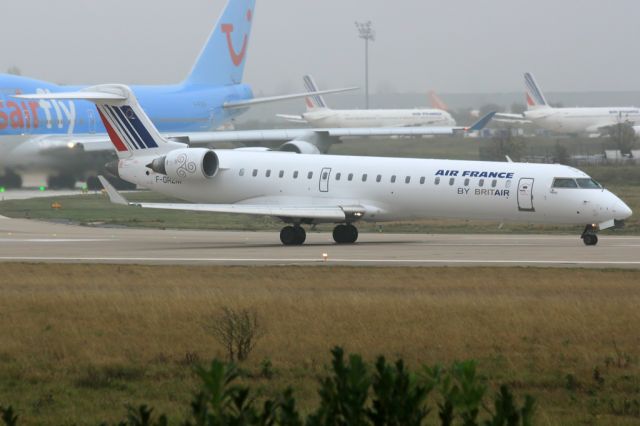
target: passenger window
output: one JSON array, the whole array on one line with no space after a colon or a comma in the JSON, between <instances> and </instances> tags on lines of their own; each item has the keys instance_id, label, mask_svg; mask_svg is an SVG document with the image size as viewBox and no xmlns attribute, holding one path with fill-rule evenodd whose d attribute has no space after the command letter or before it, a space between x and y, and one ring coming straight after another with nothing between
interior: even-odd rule
<instances>
[{"instance_id":1,"label":"passenger window","mask_svg":"<svg viewBox=\"0 0 640 426\"><path fill-rule=\"evenodd\" d=\"M468 179L467 177L464 181L464 186L468 186L470 181L469 177Z\"/></svg>"},{"instance_id":2,"label":"passenger window","mask_svg":"<svg viewBox=\"0 0 640 426\"><path fill-rule=\"evenodd\" d=\"M258 170L256 169L254 169L252 174L254 178L255 177L258 175Z\"/></svg>"},{"instance_id":3,"label":"passenger window","mask_svg":"<svg viewBox=\"0 0 640 426\"><path fill-rule=\"evenodd\" d=\"M367 174L363 174L362 177L362 181L365 182L366 182L367 178Z\"/></svg>"},{"instance_id":4,"label":"passenger window","mask_svg":"<svg viewBox=\"0 0 640 426\"><path fill-rule=\"evenodd\" d=\"M309 171L311 172L308 172L308 179L312 179L313 175L313 172Z\"/></svg>"},{"instance_id":5,"label":"passenger window","mask_svg":"<svg viewBox=\"0 0 640 426\"><path fill-rule=\"evenodd\" d=\"M455 181L455 178L451 177L453 178L450 178L449 182L450 186L454 185Z\"/></svg>"},{"instance_id":6,"label":"passenger window","mask_svg":"<svg viewBox=\"0 0 640 426\"><path fill-rule=\"evenodd\" d=\"M435 180L435 185L439 185L440 181L440 177L436 177Z\"/></svg>"},{"instance_id":7,"label":"passenger window","mask_svg":"<svg viewBox=\"0 0 640 426\"><path fill-rule=\"evenodd\" d=\"M240 168L239 174L240 176L244 176L245 172L245 170L243 167L241 170Z\"/></svg>"},{"instance_id":8,"label":"passenger window","mask_svg":"<svg viewBox=\"0 0 640 426\"><path fill-rule=\"evenodd\" d=\"M279 178L283 178L284 174L284 172L282 169L279 173Z\"/></svg>"},{"instance_id":9,"label":"passenger window","mask_svg":"<svg viewBox=\"0 0 640 426\"><path fill-rule=\"evenodd\" d=\"M578 186L575 180L571 178L555 178L553 182L553 188L577 188Z\"/></svg>"},{"instance_id":10,"label":"passenger window","mask_svg":"<svg viewBox=\"0 0 640 426\"><path fill-rule=\"evenodd\" d=\"M382 178L382 177L381 175L377 175L376 180L376 182L379 182L377 183L381 182Z\"/></svg>"},{"instance_id":11,"label":"passenger window","mask_svg":"<svg viewBox=\"0 0 640 426\"><path fill-rule=\"evenodd\" d=\"M426 179L425 177L421 177L420 180L420 184L423 185L425 183Z\"/></svg>"},{"instance_id":12,"label":"passenger window","mask_svg":"<svg viewBox=\"0 0 640 426\"><path fill-rule=\"evenodd\" d=\"M271 173L271 170L267 170L265 173L265 175L267 178L270 177Z\"/></svg>"},{"instance_id":13,"label":"passenger window","mask_svg":"<svg viewBox=\"0 0 640 426\"><path fill-rule=\"evenodd\" d=\"M335 176L335 180L338 181L341 179L341 174L339 171Z\"/></svg>"},{"instance_id":14,"label":"passenger window","mask_svg":"<svg viewBox=\"0 0 640 426\"><path fill-rule=\"evenodd\" d=\"M294 179L297 179L299 174L299 172L298 171L294 171L293 176Z\"/></svg>"},{"instance_id":15,"label":"passenger window","mask_svg":"<svg viewBox=\"0 0 640 426\"><path fill-rule=\"evenodd\" d=\"M484 179L480 179L479 182L479 186L482 187L484 186Z\"/></svg>"},{"instance_id":16,"label":"passenger window","mask_svg":"<svg viewBox=\"0 0 640 426\"><path fill-rule=\"evenodd\" d=\"M390 178L391 183L395 183L396 181L396 175L391 176L391 180Z\"/></svg>"},{"instance_id":17,"label":"passenger window","mask_svg":"<svg viewBox=\"0 0 640 426\"><path fill-rule=\"evenodd\" d=\"M348 181L352 181L353 179L353 173L350 173L348 176Z\"/></svg>"},{"instance_id":18,"label":"passenger window","mask_svg":"<svg viewBox=\"0 0 640 426\"><path fill-rule=\"evenodd\" d=\"M406 176L405 181L406 184L409 184L411 179L411 177L410 176Z\"/></svg>"},{"instance_id":19,"label":"passenger window","mask_svg":"<svg viewBox=\"0 0 640 426\"><path fill-rule=\"evenodd\" d=\"M328 178L328 174L327 172L323 172L322 176L322 180L327 180Z\"/></svg>"},{"instance_id":20,"label":"passenger window","mask_svg":"<svg viewBox=\"0 0 640 426\"><path fill-rule=\"evenodd\" d=\"M491 187L494 188L495 188L497 184L497 180L493 179L495 180L492 180Z\"/></svg>"}]
</instances>

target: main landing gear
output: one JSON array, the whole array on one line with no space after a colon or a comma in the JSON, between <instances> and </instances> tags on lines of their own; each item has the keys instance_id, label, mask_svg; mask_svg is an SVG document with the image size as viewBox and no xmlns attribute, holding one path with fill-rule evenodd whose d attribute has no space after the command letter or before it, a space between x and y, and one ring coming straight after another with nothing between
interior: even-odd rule
<instances>
[{"instance_id":1,"label":"main landing gear","mask_svg":"<svg viewBox=\"0 0 640 426\"><path fill-rule=\"evenodd\" d=\"M293 226L287 226L282 229L280 233L280 238L282 243L287 246L294 245L301 245L305 242L306 238L306 234L305 229L298 225Z\"/></svg>"},{"instance_id":2,"label":"main landing gear","mask_svg":"<svg viewBox=\"0 0 640 426\"><path fill-rule=\"evenodd\" d=\"M356 242L358 237L358 231L356 227L350 224L344 225L338 225L334 228L333 233L333 238L336 243L341 244L351 244Z\"/></svg>"},{"instance_id":3,"label":"main landing gear","mask_svg":"<svg viewBox=\"0 0 640 426\"><path fill-rule=\"evenodd\" d=\"M598 242L598 238L596 233L597 229L594 225L590 224L586 225L585 229L582 234L581 237L583 241L584 244L588 246L595 246Z\"/></svg>"},{"instance_id":4,"label":"main landing gear","mask_svg":"<svg viewBox=\"0 0 640 426\"><path fill-rule=\"evenodd\" d=\"M299 225L289 225L281 229L280 238L283 245L289 246L302 245L306 239L306 231ZM358 231L356 227L350 224L342 224L336 226L333 231L333 238L336 243L341 244L351 244L356 242L358 238Z\"/></svg>"}]
</instances>

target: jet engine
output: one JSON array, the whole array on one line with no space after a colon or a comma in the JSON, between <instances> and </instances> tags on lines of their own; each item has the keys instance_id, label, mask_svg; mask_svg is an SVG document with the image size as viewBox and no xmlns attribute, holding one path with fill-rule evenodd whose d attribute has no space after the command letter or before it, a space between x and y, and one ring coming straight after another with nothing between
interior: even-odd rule
<instances>
[{"instance_id":1,"label":"jet engine","mask_svg":"<svg viewBox=\"0 0 640 426\"><path fill-rule=\"evenodd\" d=\"M321 152L316 145L303 140L292 140L281 145L277 150L287 152L292 152L300 154L321 154Z\"/></svg>"},{"instance_id":2,"label":"jet engine","mask_svg":"<svg viewBox=\"0 0 640 426\"><path fill-rule=\"evenodd\" d=\"M219 162L218 157L214 151L203 148L186 148L173 150L164 156L155 159L146 166L155 172L180 181L191 180L198 180L211 178L215 176L219 168Z\"/></svg>"}]
</instances>

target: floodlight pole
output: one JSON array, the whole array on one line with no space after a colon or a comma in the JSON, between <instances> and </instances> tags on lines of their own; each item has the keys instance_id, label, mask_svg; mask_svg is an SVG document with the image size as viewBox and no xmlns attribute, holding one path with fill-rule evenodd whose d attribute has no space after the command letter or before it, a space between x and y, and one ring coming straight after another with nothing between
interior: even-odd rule
<instances>
[{"instance_id":1,"label":"floodlight pole","mask_svg":"<svg viewBox=\"0 0 640 426\"><path fill-rule=\"evenodd\" d=\"M355 22L356 27L359 33L359 38L363 39L365 43L365 105L366 109L369 109L369 72L368 47L369 41L375 41L375 33L372 27L372 21L368 21L366 22Z\"/></svg>"}]
</instances>

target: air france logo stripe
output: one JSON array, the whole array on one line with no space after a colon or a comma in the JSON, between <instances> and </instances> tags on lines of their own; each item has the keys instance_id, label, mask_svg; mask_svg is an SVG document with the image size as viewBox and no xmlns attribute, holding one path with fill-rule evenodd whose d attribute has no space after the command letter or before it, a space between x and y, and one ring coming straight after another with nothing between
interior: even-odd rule
<instances>
[{"instance_id":1,"label":"air france logo stripe","mask_svg":"<svg viewBox=\"0 0 640 426\"><path fill-rule=\"evenodd\" d=\"M118 121L127 131L137 148L142 149L148 148L148 147L132 127L130 123L122 112L119 107L110 107L110 109L116 117Z\"/></svg>"},{"instance_id":2,"label":"air france logo stripe","mask_svg":"<svg viewBox=\"0 0 640 426\"><path fill-rule=\"evenodd\" d=\"M98 108L98 112L101 118L109 136L111 140L117 151L121 152L128 151L127 147L124 144L112 127L110 123L104 115L99 106Z\"/></svg>"},{"instance_id":3,"label":"air france logo stripe","mask_svg":"<svg viewBox=\"0 0 640 426\"><path fill-rule=\"evenodd\" d=\"M139 144L126 129L122 122L118 118L111 106L105 106L105 111L106 115L110 118L115 128L120 134L123 138L123 140L131 150L143 148L143 145Z\"/></svg>"},{"instance_id":4,"label":"air france logo stripe","mask_svg":"<svg viewBox=\"0 0 640 426\"><path fill-rule=\"evenodd\" d=\"M152 135L149 132L132 108L129 106L122 106L121 109L130 122L146 144L148 148L157 148L158 146Z\"/></svg>"},{"instance_id":5,"label":"air france logo stripe","mask_svg":"<svg viewBox=\"0 0 640 426\"><path fill-rule=\"evenodd\" d=\"M303 79L306 87L309 92L313 92L318 91L318 89L313 80L308 76L304 76L304 78ZM322 98L320 95L314 95L313 98L316 105L316 106L321 107L326 107Z\"/></svg>"},{"instance_id":6,"label":"air france logo stripe","mask_svg":"<svg viewBox=\"0 0 640 426\"><path fill-rule=\"evenodd\" d=\"M131 145L129 140L127 139L127 135L123 132L119 125L110 112L107 105L103 105L102 107L98 107L101 113L109 123L113 132L119 139L125 147L127 151L131 151L134 149Z\"/></svg>"},{"instance_id":7,"label":"air france logo stripe","mask_svg":"<svg viewBox=\"0 0 640 426\"><path fill-rule=\"evenodd\" d=\"M546 102L542 94L529 73L525 73L525 83L529 92L533 97L537 105L546 105Z\"/></svg>"}]
</instances>

